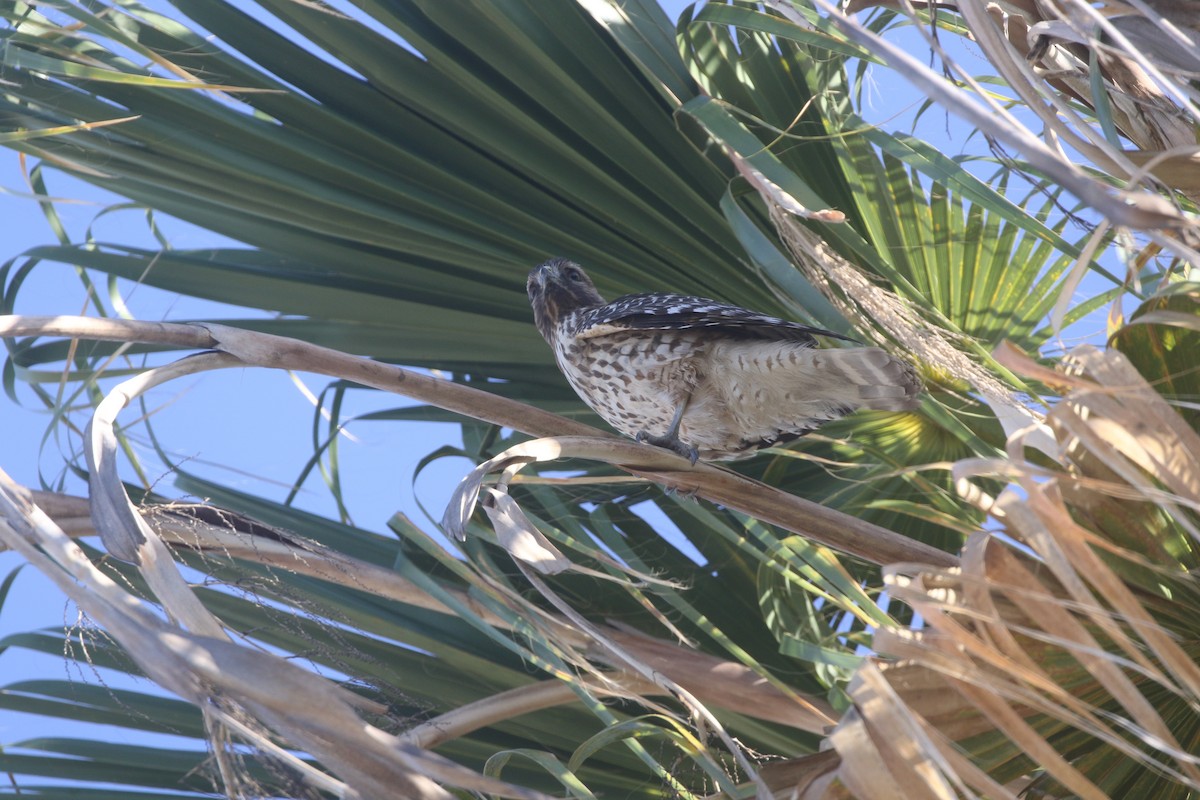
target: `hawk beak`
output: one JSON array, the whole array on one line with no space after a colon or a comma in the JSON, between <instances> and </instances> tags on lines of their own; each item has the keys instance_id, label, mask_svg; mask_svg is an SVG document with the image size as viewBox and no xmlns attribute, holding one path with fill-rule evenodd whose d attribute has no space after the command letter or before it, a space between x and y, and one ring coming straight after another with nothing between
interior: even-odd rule
<instances>
[{"instance_id":1,"label":"hawk beak","mask_svg":"<svg viewBox=\"0 0 1200 800\"><path fill-rule=\"evenodd\" d=\"M531 271L528 278L528 288L535 288L540 292L545 292L553 281L555 271L553 262L547 262L538 266Z\"/></svg>"}]
</instances>

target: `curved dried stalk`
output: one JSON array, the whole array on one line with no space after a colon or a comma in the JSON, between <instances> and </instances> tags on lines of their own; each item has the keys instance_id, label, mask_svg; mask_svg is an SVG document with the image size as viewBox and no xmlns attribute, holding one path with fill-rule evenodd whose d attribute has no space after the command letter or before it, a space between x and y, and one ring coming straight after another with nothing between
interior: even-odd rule
<instances>
[{"instance_id":1,"label":"curved dried stalk","mask_svg":"<svg viewBox=\"0 0 1200 800\"><path fill-rule=\"evenodd\" d=\"M596 438L591 448L618 448L622 458L612 460L623 469L671 489L712 501L877 564L911 561L947 566L957 563L954 556L857 518L783 492L733 472L708 465L677 469L664 468L664 454L659 448L618 439L588 426L525 404L462 385L289 338L211 324L147 323L62 316L54 317L0 316L0 336L50 335L107 340L171 344L219 351L223 356L198 356L202 361L184 359L176 370L213 368L238 365L305 371L340 378L410 397L438 407L536 436L571 436ZM126 528L130 540L117 543L124 553L138 542L132 528Z\"/></svg>"},{"instance_id":2,"label":"curved dried stalk","mask_svg":"<svg viewBox=\"0 0 1200 800\"><path fill-rule=\"evenodd\" d=\"M457 708L412 728L403 734L403 739L425 749L434 749L444 742L519 715L578 701L576 690L568 683L557 680L545 680L518 687ZM654 688L643 681L629 688L632 692L643 693ZM592 692L603 695L606 691L599 687L591 687Z\"/></svg>"},{"instance_id":3,"label":"curved dried stalk","mask_svg":"<svg viewBox=\"0 0 1200 800\"><path fill-rule=\"evenodd\" d=\"M31 556L40 548L74 564L71 595L162 685L208 710L214 719L211 740L227 742L230 729L270 754L277 749L265 733L256 734L246 720L255 720L315 757L343 782L347 794L378 795L384 785L418 797L446 797L438 783L509 797L540 796L461 768L413 744L427 737L419 730L415 740L393 737L361 721L355 711L372 705L295 666L282 671L277 657L235 645L179 575L165 544L215 551L297 571L443 611L464 603L480 625L508 626L469 595L452 591L436 601L398 576L279 533L259 537L253 523L232 527L177 508L147 512L131 504L116 470L116 419L129 402L154 386L199 371L251 365L315 372L397 392L435 405L529 433L575 433L525 443L478 467L460 488L447 528L461 533L482 491L495 525L513 541L532 542L542 571L551 572L571 566L530 523L506 491L508 482L524 463L573 455L606 461L644 478L709 499L879 563L918 561L952 568L956 558L857 519L796 498L732 472L707 465L696 467L656 448L598 434L589 427L481 391L286 338L214 325L179 325L63 317L37 318L1 317L0 335L61 335L206 348L204 352L143 373L114 387L97 407L85 440L91 487L90 516L109 553L136 564L171 621L142 625L143 607L131 618L121 590L102 576L58 528L13 487L5 510L10 521L0 535L43 570L56 569L48 556ZM746 755L707 707L708 703L812 732L823 732L834 720L831 708L788 691L746 667L667 643L583 620L542 581L527 571L525 576L561 614L561 619L535 607L484 574L470 577L482 596L517 613L521 623L558 649L565 668L554 670L576 695L619 694L671 718L676 714L648 699L664 692L680 702L704 730L717 734L763 798L770 793ZM455 728L464 731L529 704L493 703L457 712ZM82 508L63 508L65 518L78 530ZM327 789L331 777L315 771L305 779ZM498 485L484 488L484 481L494 470L503 472ZM25 537L16 534L24 519L38 520ZM541 699L548 703L568 696L556 689ZM232 791L237 776L226 769L225 786ZM632 576L642 584L662 583L649 576ZM602 672L595 664L607 664L618 672Z\"/></svg>"}]
</instances>

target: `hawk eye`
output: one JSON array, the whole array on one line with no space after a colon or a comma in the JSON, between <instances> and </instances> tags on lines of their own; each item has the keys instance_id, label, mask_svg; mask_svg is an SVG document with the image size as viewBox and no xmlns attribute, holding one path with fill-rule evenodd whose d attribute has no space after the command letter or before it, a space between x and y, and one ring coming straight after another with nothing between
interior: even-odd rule
<instances>
[{"instance_id":1,"label":"hawk eye","mask_svg":"<svg viewBox=\"0 0 1200 800\"><path fill-rule=\"evenodd\" d=\"M566 270L567 279L573 282L582 282L583 278L583 274L580 270L573 268Z\"/></svg>"}]
</instances>

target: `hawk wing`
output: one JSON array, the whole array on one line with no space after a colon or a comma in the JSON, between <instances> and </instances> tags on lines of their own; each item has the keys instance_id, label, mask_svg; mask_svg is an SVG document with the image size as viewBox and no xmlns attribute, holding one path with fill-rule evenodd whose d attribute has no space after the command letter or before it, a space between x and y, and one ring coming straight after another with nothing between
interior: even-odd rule
<instances>
[{"instance_id":1,"label":"hawk wing","mask_svg":"<svg viewBox=\"0 0 1200 800\"><path fill-rule=\"evenodd\" d=\"M808 326L709 299L669 293L641 293L620 297L605 305L576 313L570 325L572 337L585 339L633 330L708 331L739 339L798 342L808 346L816 346L815 335L840 339L853 342L857 340L832 331Z\"/></svg>"}]
</instances>

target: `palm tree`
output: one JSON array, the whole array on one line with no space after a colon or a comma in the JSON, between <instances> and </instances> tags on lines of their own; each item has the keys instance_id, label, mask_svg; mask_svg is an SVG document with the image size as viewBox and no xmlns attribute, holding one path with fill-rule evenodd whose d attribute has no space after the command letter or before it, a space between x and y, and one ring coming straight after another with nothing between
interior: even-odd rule
<instances>
[{"instance_id":1,"label":"palm tree","mask_svg":"<svg viewBox=\"0 0 1200 800\"><path fill-rule=\"evenodd\" d=\"M521 798L537 792L905 797L987 796L1184 797L1197 789L1193 559L1199 491L1194 427L1162 398L1194 397L1195 304L1194 189L1195 94L1185 53L1161 44L1195 33L1185 8L1097 19L1090 4L1073 2L1061 21L1014 14L1000 26L974 1L934 12L942 34L974 37L1017 103L1090 160L1087 172L1037 138L966 73L948 82L888 43L902 19L887 11L856 21L824 3L710 4L671 25L653 3L317 3L259 0L256 5L178 0L166 17L126 2L37 7L3 1L9 146L144 205L246 243L244 249L149 250L96 241L39 248L4 267L5 312L15 311L22 279L43 259L276 315L173 326L106 320L7 318L5 336L66 336L79 343L11 338L8 370L59 409L100 401L71 469L88 476L91 503L43 491L6 493L4 540L64 587L110 639L76 633L72 658L152 680L179 697L40 679L6 686L3 707L193 738L152 748L67 738L23 742L0 755L10 773L76 778L97 788L21 787L45 797L105 796L101 782L154 789L160 797L351 794L445 796L447 786ZM643 446L600 437L564 385L528 319L522 279L530 264L557 252L585 261L604 293L660 288L712 296L865 336L913 357L930 390L919 413L859 415L793 448L774 450L738 470L687 469ZM397 388L427 405L388 416L459 420L463 453L482 464L463 481L445 520L467 543L453 551L401 515L387 537L216 484L172 463L174 493L207 498L203 506L172 503L133 454L145 439L169 462L149 423L118 420L124 405L176 376L246 364L329 374L332 421L309 466L325 468L335 498L340 402L352 385ZM997 152L990 177L922 140L867 124L859 115L862 65L901 72L939 105L975 124ZM1072 351L1063 373L1029 356L1123 291L1138 308L1114 324L1111 349ZM1132 229L1141 232L1132 278L1076 301L1079 278ZM8 646L62 653L61 631L11 636ZM1012 47L1037 22L1034 56L1056 71L1035 73ZM1133 48L1121 32L1160 24L1159 48ZM171 363L163 352L216 351ZM387 365L438 369L445 380ZM371 354L374 364L324 349Z\"/></svg>"}]
</instances>

